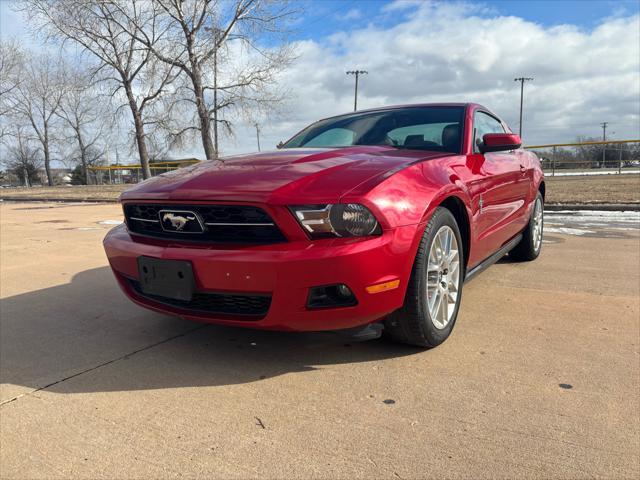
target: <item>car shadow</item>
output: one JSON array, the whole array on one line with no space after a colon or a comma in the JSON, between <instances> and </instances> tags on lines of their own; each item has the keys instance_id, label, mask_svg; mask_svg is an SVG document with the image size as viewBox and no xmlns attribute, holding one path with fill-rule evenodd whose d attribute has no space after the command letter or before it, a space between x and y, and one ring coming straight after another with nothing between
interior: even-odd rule
<instances>
[{"instance_id":1,"label":"car shadow","mask_svg":"<svg viewBox=\"0 0 640 480\"><path fill-rule=\"evenodd\" d=\"M63 393L136 390L238 384L256 381L293 372L305 372L336 364L374 361L417 353L417 349L380 340L358 343L331 333L289 333L262 331L193 323L148 311L133 304L120 292L109 268L103 267L77 273L69 283L1 299L0 311L0 383ZM12 394L3 392L3 399Z\"/></svg>"}]
</instances>

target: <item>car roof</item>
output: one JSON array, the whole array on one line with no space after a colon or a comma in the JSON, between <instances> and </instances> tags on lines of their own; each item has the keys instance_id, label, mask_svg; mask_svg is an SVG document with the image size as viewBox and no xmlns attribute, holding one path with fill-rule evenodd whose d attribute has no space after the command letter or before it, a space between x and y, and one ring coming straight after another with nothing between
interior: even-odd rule
<instances>
[{"instance_id":1,"label":"car roof","mask_svg":"<svg viewBox=\"0 0 640 480\"><path fill-rule=\"evenodd\" d=\"M491 111L477 103L450 102L448 103L427 103L405 104L386 106L361 110L334 115L317 120L315 123L322 121L340 117L352 114L368 113L391 110L408 108L441 107L461 107L477 109L481 109Z\"/></svg>"}]
</instances>

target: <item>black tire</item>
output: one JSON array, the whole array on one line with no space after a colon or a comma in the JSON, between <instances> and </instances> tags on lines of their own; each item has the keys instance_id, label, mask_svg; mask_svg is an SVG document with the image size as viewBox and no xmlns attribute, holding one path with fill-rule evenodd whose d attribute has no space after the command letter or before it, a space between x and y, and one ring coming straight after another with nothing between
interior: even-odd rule
<instances>
[{"instance_id":1,"label":"black tire","mask_svg":"<svg viewBox=\"0 0 640 480\"><path fill-rule=\"evenodd\" d=\"M519 261L531 261L536 259L540 254L542 246L544 207L544 200L540 192L538 192L532 210L531 217L526 227L522 233L523 237L521 241L509 253L509 257L514 260ZM536 209L538 206L538 201L541 215L540 230L539 234L540 238L538 242L535 241L535 221Z\"/></svg>"},{"instance_id":2,"label":"black tire","mask_svg":"<svg viewBox=\"0 0 640 480\"><path fill-rule=\"evenodd\" d=\"M390 315L385 321L384 335L392 340L421 347L432 348L444 342L449 336L455 324L462 296L462 288L464 280L464 257L463 244L457 223L451 212L446 208L438 207L427 224L417 252L407 290L403 307ZM427 267L431 246L436 234L443 226L449 226L453 231L457 241L459 256L459 284L457 297L452 317L448 324L442 329L437 328L431 318L427 302Z\"/></svg>"}]
</instances>

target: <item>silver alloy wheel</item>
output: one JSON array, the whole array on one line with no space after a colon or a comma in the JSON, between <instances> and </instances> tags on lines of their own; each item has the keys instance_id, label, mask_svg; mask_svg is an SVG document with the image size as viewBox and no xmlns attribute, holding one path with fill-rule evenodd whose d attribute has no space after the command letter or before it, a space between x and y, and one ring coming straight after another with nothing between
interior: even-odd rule
<instances>
[{"instance_id":1,"label":"silver alloy wheel","mask_svg":"<svg viewBox=\"0 0 640 480\"><path fill-rule=\"evenodd\" d=\"M532 234L532 241L535 253L539 251L541 245L543 233L543 209L541 199L537 198L535 203L534 210L532 214L533 223Z\"/></svg>"},{"instance_id":2,"label":"silver alloy wheel","mask_svg":"<svg viewBox=\"0 0 640 480\"><path fill-rule=\"evenodd\" d=\"M430 247L428 262L426 287L427 291L427 303L431 320L436 329L444 329L452 319L458 297L461 274L459 259L458 243L454 232L451 227L445 225L440 228L435 235Z\"/></svg>"}]
</instances>

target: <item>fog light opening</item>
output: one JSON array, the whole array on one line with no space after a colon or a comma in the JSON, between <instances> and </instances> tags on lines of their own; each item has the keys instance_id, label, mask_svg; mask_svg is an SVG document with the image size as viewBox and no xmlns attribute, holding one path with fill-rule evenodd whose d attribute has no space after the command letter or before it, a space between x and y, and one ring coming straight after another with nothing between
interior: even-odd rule
<instances>
[{"instance_id":1,"label":"fog light opening","mask_svg":"<svg viewBox=\"0 0 640 480\"><path fill-rule=\"evenodd\" d=\"M333 308L353 306L357 304L357 299L349 287L344 284L336 284L332 285L313 287L309 290L307 305L307 308L313 309L322 308Z\"/></svg>"},{"instance_id":2,"label":"fog light opening","mask_svg":"<svg viewBox=\"0 0 640 480\"><path fill-rule=\"evenodd\" d=\"M343 284L340 284L336 287L337 293L341 298L351 298L353 295L351 291L347 286Z\"/></svg>"}]
</instances>

